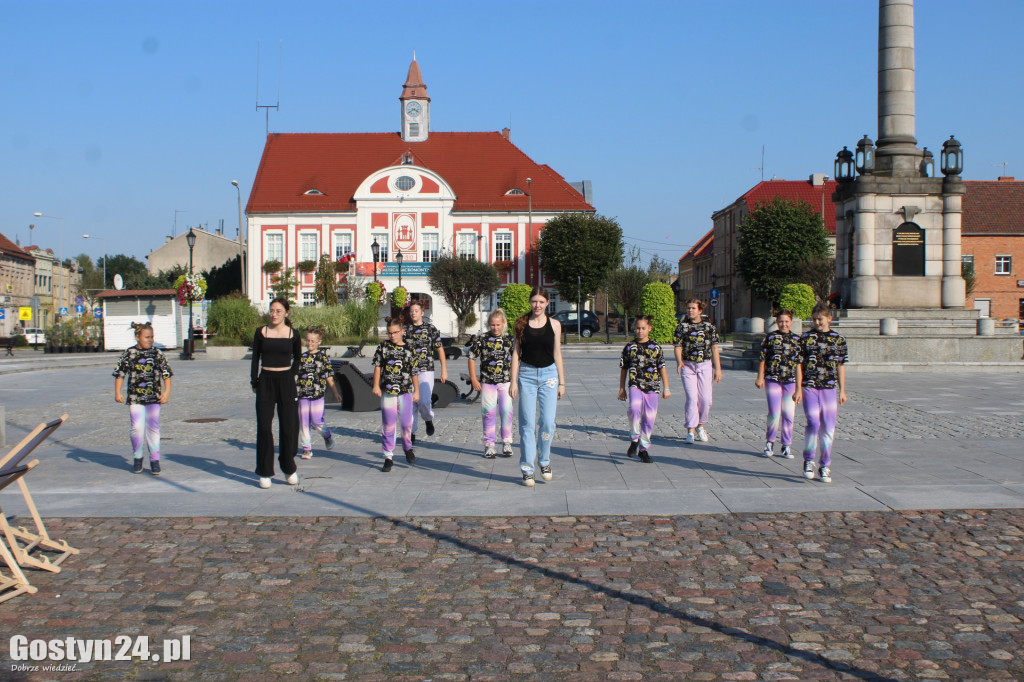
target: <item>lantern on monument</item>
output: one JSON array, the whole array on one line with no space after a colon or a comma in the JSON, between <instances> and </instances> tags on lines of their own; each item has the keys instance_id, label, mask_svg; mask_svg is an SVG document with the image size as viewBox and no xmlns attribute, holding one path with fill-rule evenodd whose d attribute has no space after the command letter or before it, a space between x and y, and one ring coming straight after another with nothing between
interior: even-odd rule
<instances>
[{"instance_id":1,"label":"lantern on monument","mask_svg":"<svg viewBox=\"0 0 1024 682\"><path fill-rule=\"evenodd\" d=\"M951 135L950 139L943 143L941 155L941 169L944 175L949 176L959 176L963 169L963 157L960 143Z\"/></svg>"},{"instance_id":2,"label":"lantern on monument","mask_svg":"<svg viewBox=\"0 0 1024 682\"><path fill-rule=\"evenodd\" d=\"M934 161L932 153L925 146L923 149L923 157L920 165L920 169L922 177L934 177Z\"/></svg>"},{"instance_id":3,"label":"lantern on monument","mask_svg":"<svg viewBox=\"0 0 1024 682\"><path fill-rule=\"evenodd\" d=\"M834 176L837 181L841 183L849 182L854 179L854 158L852 153L844 146L842 150L837 154L834 167Z\"/></svg>"},{"instance_id":4,"label":"lantern on monument","mask_svg":"<svg viewBox=\"0 0 1024 682\"><path fill-rule=\"evenodd\" d=\"M873 141L865 134L862 139L858 142L855 156L856 162L856 170L861 175L872 172L874 168L874 157L875 149L873 145Z\"/></svg>"}]
</instances>

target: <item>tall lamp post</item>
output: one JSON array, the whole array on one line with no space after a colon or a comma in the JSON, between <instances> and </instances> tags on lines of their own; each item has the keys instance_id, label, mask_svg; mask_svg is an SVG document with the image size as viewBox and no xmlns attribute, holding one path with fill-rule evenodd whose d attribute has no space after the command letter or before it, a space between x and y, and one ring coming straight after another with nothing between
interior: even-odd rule
<instances>
[{"instance_id":1,"label":"tall lamp post","mask_svg":"<svg viewBox=\"0 0 1024 682\"><path fill-rule=\"evenodd\" d=\"M234 180L230 183L236 188L238 201L238 237L239 255L241 278L241 292L244 297L246 294L246 278L245 274L246 270L245 265L244 242L242 222L242 212L240 190L240 186L237 180Z\"/></svg>"},{"instance_id":2,"label":"tall lamp post","mask_svg":"<svg viewBox=\"0 0 1024 682\"><path fill-rule=\"evenodd\" d=\"M193 316L193 301L190 295L189 304L189 330L188 337L189 341L188 356L188 360L194 360L194 339ZM186 237L186 239L189 249L189 275L193 275L193 251L196 240L196 235L191 227Z\"/></svg>"},{"instance_id":3,"label":"tall lamp post","mask_svg":"<svg viewBox=\"0 0 1024 682\"><path fill-rule=\"evenodd\" d=\"M375 237L371 246L373 265L374 282L377 283L377 264L379 259L380 253L380 246Z\"/></svg>"},{"instance_id":4,"label":"tall lamp post","mask_svg":"<svg viewBox=\"0 0 1024 682\"><path fill-rule=\"evenodd\" d=\"M404 256L402 252L398 250L395 256L398 266L399 287L402 287L402 267Z\"/></svg>"},{"instance_id":5,"label":"tall lamp post","mask_svg":"<svg viewBox=\"0 0 1024 682\"><path fill-rule=\"evenodd\" d=\"M535 256L534 252L533 237L532 212L532 178L527 177L526 181L528 188L527 192L528 196L528 242L527 246L530 250L527 260L527 270L526 275L528 280L533 280L533 260ZM539 282L533 281L532 286L539 286Z\"/></svg>"},{"instance_id":6,"label":"tall lamp post","mask_svg":"<svg viewBox=\"0 0 1024 682\"><path fill-rule=\"evenodd\" d=\"M32 215L36 217L41 217L51 219L55 219L59 221L59 248L60 268L59 289L60 295L59 302L57 306L57 316L59 320L59 311L64 301L64 270L63 247L63 221L62 217L46 215L40 212L36 212Z\"/></svg>"},{"instance_id":7,"label":"tall lamp post","mask_svg":"<svg viewBox=\"0 0 1024 682\"><path fill-rule=\"evenodd\" d=\"M102 289L106 289L106 277L107 255L105 245L106 238L98 237L94 235L84 234L82 236L83 239L96 239L104 241L104 251L103 276Z\"/></svg>"}]
</instances>

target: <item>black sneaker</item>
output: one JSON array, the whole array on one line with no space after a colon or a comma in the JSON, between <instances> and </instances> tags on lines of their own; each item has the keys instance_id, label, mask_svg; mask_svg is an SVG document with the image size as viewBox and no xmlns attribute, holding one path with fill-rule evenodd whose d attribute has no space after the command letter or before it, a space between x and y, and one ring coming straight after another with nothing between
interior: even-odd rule
<instances>
[{"instance_id":1,"label":"black sneaker","mask_svg":"<svg viewBox=\"0 0 1024 682\"><path fill-rule=\"evenodd\" d=\"M533 474L523 473L523 484L528 487L533 487L535 484L535 479Z\"/></svg>"},{"instance_id":2,"label":"black sneaker","mask_svg":"<svg viewBox=\"0 0 1024 682\"><path fill-rule=\"evenodd\" d=\"M393 466L393 462L392 458L388 457L385 461L381 469L382 472L390 472Z\"/></svg>"},{"instance_id":3,"label":"black sneaker","mask_svg":"<svg viewBox=\"0 0 1024 682\"><path fill-rule=\"evenodd\" d=\"M553 476L550 466L541 466L541 476L543 480L548 481L552 480Z\"/></svg>"},{"instance_id":4,"label":"black sneaker","mask_svg":"<svg viewBox=\"0 0 1024 682\"><path fill-rule=\"evenodd\" d=\"M627 451L627 457L631 458L636 456L639 445L638 441L631 441Z\"/></svg>"},{"instance_id":5,"label":"black sneaker","mask_svg":"<svg viewBox=\"0 0 1024 682\"><path fill-rule=\"evenodd\" d=\"M426 435L430 436L434 435L435 431L434 425L432 421L428 420L429 421L425 421L426 431Z\"/></svg>"},{"instance_id":6,"label":"black sneaker","mask_svg":"<svg viewBox=\"0 0 1024 682\"><path fill-rule=\"evenodd\" d=\"M646 463L652 463L653 459L649 455L647 449L641 449L639 452L639 458L641 462Z\"/></svg>"},{"instance_id":7,"label":"black sneaker","mask_svg":"<svg viewBox=\"0 0 1024 682\"><path fill-rule=\"evenodd\" d=\"M416 442L416 434L414 433L412 434L411 435L411 443L415 444Z\"/></svg>"},{"instance_id":8,"label":"black sneaker","mask_svg":"<svg viewBox=\"0 0 1024 682\"><path fill-rule=\"evenodd\" d=\"M160 461L155 460L150 462L151 470L152 475L160 475L161 471Z\"/></svg>"},{"instance_id":9,"label":"black sneaker","mask_svg":"<svg viewBox=\"0 0 1024 682\"><path fill-rule=\"evenodd\" d=\"M143 469L143 459L141 458L134 459L132 471L135 475L136 474L142 473Z\"/></svg>"},{"instance_id":10,"label":"black sneaker","mask_svg":"<svg viewBox=\"0 0 1024 682\"><path fill-rule=\"evenodd\" d=\"M409 464L415 463L416 459L414 450L411 448L404 451L406 459Z\"/></svg>"}]
</instances>

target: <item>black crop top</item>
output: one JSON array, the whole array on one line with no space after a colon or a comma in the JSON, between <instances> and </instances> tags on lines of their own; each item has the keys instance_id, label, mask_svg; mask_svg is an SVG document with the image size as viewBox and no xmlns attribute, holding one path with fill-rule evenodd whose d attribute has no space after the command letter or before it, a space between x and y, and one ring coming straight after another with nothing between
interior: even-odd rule
<instances>
[{"instance_id":1,"label":"black crop top","mask_svg":"<svg viewBox=\"0 0 1024 682\"><path fill-rule=\"evenodd\" d=\"M554 356L555 335L549 316L544 326L539 328L532 328L528 322L523 332L523 336L519 354L521 362L537 367L547 367L555 363Z\"/></svg>"},{"instance_id":2,"label":"black crop top","mask_svg":"<svg viewBox=\"0 0 1024 682\"><path fill-rule=\"evenodd\" d=\"M299 337L293 329L289 329L290 336L286 338L269 338L263 335L264 326L255 332L252 348L251 384L254 389L257 385L261 361L263 366L276 367L289 367L292 374L297 374L301 359L301 345Z\"/></svg>"}]
</instances>

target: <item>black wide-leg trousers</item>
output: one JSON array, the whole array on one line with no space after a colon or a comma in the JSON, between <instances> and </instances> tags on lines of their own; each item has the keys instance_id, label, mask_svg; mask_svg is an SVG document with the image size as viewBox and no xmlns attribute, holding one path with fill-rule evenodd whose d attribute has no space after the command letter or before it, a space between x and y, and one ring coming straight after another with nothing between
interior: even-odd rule
<instances>
[{"instance_id":1,"label":"black wide-leg trousers","mask_svg":"<svg viewBox=\"0 0 1024 682\"><path fill-rule=\"evenodd\" d=\"M262 477L272 478L275 472L274 463L274 438L272 427L275 407L277 411L279 430L279 454L278 458L281 472L287 476L295 472L297 468L295 461L298 445L298 399L294 373L290 371L261 371L256 390L257 440L257 459L256 474Z\"/></svg>"}]
</instances>

